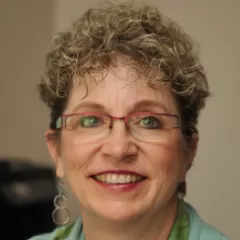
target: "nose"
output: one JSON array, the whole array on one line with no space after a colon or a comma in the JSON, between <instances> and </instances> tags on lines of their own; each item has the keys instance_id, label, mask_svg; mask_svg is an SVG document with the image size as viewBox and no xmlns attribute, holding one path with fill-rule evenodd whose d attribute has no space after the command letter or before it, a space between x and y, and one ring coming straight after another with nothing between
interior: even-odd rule
<instances>
[{"instance_id":1,"label":"nose","mask_svg":"<svg viewBox=\"0 0 240 240\"><path fill-rule=\"evenodd\" d=\"M129 134L123 121L116 121L113 125L111 131L109 135L105 140L101 148L101 153L106 157L115 161L119 161L123 160L132 159L132 157L136 156L137 152L137 147L136 145Z\"/></svg>"}]
</instances>

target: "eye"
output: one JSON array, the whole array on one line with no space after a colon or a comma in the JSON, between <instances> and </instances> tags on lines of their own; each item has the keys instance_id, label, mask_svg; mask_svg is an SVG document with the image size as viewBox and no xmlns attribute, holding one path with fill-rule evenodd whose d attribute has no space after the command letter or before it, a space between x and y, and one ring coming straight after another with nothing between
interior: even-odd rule
<instances>
[{"instance_id":1,"label":"eye","mask_svg":"<svg viewBox=\"0 0 240 240\"><path fill-rule=\"evenodd\" d=\"M144 128L154 129L161 128L162 126L162 124L158 118L154 116L148 116L147 117L143 117L141 120L140 118L139 125Z\"/></svg>"},{"instance_id":2,"label":"eye","mask_svg":"<svg viewBox=\"0 0 240 240\"><path fill-rule=\"evenodd\" d=\"M96 127L100 125L102 121L99 117L95 116L83 116L80 118L80 122L79 123L81 127L87 128Z\"/></svg>"}]
</instances>

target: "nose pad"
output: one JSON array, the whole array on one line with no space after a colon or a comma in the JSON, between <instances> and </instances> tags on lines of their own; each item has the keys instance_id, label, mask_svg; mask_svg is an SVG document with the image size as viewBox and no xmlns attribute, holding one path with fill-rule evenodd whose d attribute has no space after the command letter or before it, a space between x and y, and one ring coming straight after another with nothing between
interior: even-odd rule
<instances>
[{"instance_id":1,"label":"nose pad","mask_svg":"<svg viewBox=\"0 0 240 240\"><path fill-rule=\"evenodd\" d=\"M137 154L137 148L136 144L132 140L130 135L125 126L121 124L121 126L117 126L117 123L116 123L111 127L111 131L108 136L103 143L101 150L102 154L116 161L126 159L127 157L131 157Z\"/></svg>"}]
</instances>

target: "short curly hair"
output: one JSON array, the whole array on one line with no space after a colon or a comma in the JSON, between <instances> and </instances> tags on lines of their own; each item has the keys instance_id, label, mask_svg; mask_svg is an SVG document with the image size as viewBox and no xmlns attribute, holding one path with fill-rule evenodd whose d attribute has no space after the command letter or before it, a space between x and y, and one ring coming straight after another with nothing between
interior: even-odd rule
<instances>
[{"instance_id":1,"label":"short curly hair","mask_svg":"<svg viewBox=\"0 0 240 240\"><path fill-rule=\"evenodd\" d=\"M79 81L83 81L87 75L99 72L110 67L114 61L114 56L119 55L124 55L131 59L137 72L146 75L149 85L152 86L157 83L164 84L168 84L175 98L180 114L182 131L187 137L191 137L193 133L197 132L197 124L200 110L205 106L206 99L209 95L209 89L205 72L199 60L197 48L193 40L174 22L162 14L156 7L146 4L128 2L118 4L110 3L101 5L86 12L66 31L58 33L52 43L51 48L46 58L46 71L39 85L41 98L49 107L51 111L51 119L50 128L55 129L55 125L57 118L61 115L64 110L74 77L77 76ZM158 70L160 77L152 77L152 72Z\"/></svg>"}]
</instances>

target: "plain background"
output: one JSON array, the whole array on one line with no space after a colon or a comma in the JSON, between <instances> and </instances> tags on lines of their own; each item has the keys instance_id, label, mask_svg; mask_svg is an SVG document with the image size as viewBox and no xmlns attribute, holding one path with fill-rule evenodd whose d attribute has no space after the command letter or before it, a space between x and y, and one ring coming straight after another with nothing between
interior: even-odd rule
<instances>
[{"instance_id":1,"label":"plain background","mask_svg":"<svg viewBox=\"0 0 240 240\"><path fill-rule=\"evenodd\" d=\"M179 23L200 45L202 62L206 69L211 90L213 95L209 100L206 107L203 111L200 120L200 141L199 150L193 167L190 171L188 179L188 193L187 200L196 207L203 218L235 240L239 239L240 216L240 179L239 175L240 163L239 154L240 98L238 94L240 87L240 81L239 77L240 63L239 59L240 53L240 0L148 0L147 3L154 3L164 13ZM0 157L9 158L21 158L26 159L36 164L53 165L45 147L43 134L48 125L48 111L39 100L37 93L37 83L44 68L44 57L52 38L57 31L64 29L84 11L89 7L95 6L98 0L43 0L39 1L27 0L0 0L0 68L1 76L0 99Z\"/></svg>"}]
</instances>

